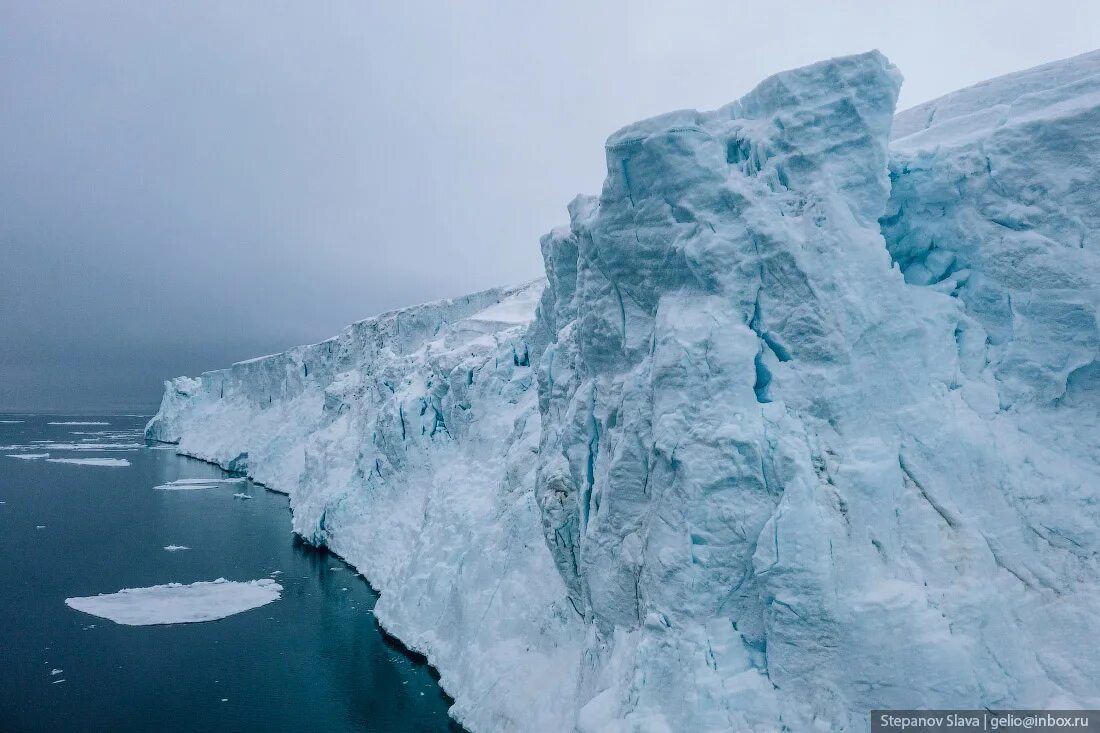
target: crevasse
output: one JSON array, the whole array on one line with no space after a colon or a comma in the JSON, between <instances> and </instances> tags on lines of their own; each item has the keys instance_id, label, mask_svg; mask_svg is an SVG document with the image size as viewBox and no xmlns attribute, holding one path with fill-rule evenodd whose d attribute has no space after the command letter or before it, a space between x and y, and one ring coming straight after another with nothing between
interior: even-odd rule
<instances>
[{"instance_id":1,"label":"crevasse","mask_svg":"<svg viewBox=\"0 0 1100 733\"><path fill-rule=\"evenodd\" d=\"M1100 707L1100 664L1083 643L1097 634L1100 471L1097 201L1100 193L1100 54L1090 54L978 85L893 117L901 75L874 51L775 75L737 102L713 112L676 112L628 126L606 142L608 175L600 197L579 197L569 205L570 224L542 238L547 280L398 311L355 324L335 339L170 383L146 434L290 494L295 532L346 557L381 591L376 616L394 634L429 657L455 701L453 716L473 731L865 730L870 708Z\"/></svg>"}]
</instances>

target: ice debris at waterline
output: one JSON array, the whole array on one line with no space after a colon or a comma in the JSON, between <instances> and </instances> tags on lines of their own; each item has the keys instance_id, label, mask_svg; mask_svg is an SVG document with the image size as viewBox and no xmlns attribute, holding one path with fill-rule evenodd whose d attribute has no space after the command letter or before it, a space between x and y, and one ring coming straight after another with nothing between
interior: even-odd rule
<instances>
[{"instance_id":1,"label":"ice debris at waterline","mask_svg":"<svg viewBox=\"0 0 1100 733\"><path fill-rule=\"evenodd\" d=\"M279 599L283 587L270 578L241 582L220 578L211 582L198 582L187 585L173 583L142 588L120 590L116 593L66 599L65 603L76 610L110 620L123 625L149 625L202 622L220 619L262 606Z\"/></svg>"},{"instance_id":2,"label":"ice debris at waterline","mask_svg":"<svg viewBox=\"0 0 1100 733\"><path fill-rule=\"evenodd\" d=\"M113 458L47 458L46 461L52 463L61 463L88 466L115 467L126 467L131 465L129 461L125 459Z\"/></svg>"},{"instance_id":3,"label":"ice debris at waterline","mask_svg":"<svg viewBox=\"0 0 1100 733\"><path fill-rule=\"evenodd\" d=\"M152 487L156 490L169 491L198 490L203 490L216 488L223 485L237 485L245 482L246 478L232 478L228 479L180 479Z\"/></svg>"},{"instance_id":4,"label":"ice debris at waterline","mask_svg":"<svg viewBox=\"0 0 1100 733\"><path fill-rule=\"evenodd\" d=\"M578 197L569 206L571 222L542 238L547 281L409 308L356 323L329 341L171 382L146 434L290 494L295 532L344 556L379 589L378 621L438 667L456 718L472 731L864 730L871 708L1100 707L1100 660L1082 640L1100 635L1100 334L1096 325L1100 299L1100 52L978 85L893 118L901 77L880 53L867 53L779 74L716 112L678 111L623 128L606 142L607 179L600 197Z\"/></svg>"},{"instance_id":5,"label":"ice debris at waterline","mask_svg":"<svg viewBox=\"0 0 1100 733\"><path fill-rule=\"evenodd\" d=\"M5 457L26 460L34 460L48 458L50 454L48 453L27 453L23 454L9 454Z\"/></svg>"}]
</instances>

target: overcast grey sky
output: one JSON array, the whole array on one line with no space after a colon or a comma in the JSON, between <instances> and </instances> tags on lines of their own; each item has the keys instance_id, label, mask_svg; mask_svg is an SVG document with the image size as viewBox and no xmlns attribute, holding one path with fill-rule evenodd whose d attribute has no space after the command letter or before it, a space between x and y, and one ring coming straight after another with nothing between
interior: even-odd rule
<instances>
[{"instance_id":1,"label":"overcast grey sky","mask_svg":"<svg viewBox=\"0 0 1100 733\"><path fill-rule=\"evenodd\" d=\"M598 192L604 172L602 142L615 128L678 107L713 108L740 96L770 73L829 57L879 47L906 75L901 106L909 106L972 82L1100 47L1100 4L1089 2L736 2L380 2L376 3L0 1L0 409L128 409L156 404L162 379L333 335L346 323L387 309L540 276L539 235L566 219L565 204L578 192Z\"/></svg>"}]
</instances>

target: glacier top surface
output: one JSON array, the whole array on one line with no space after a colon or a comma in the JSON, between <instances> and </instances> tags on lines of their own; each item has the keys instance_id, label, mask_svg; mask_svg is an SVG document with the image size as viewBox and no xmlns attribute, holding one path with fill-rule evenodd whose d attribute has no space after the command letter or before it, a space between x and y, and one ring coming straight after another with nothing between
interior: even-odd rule
<instances>
[{"instance_id":1,"label":"glacier top surface","mask_svg":"<svg viewBox=\"0 0 1100 733\"><path fill-rule=\"evenodd\" d=\"M895 145L906 147L926 147L931 144L951 142L979 130L986 130L1004 124L1005 118L1067 102L1080 104L1083 97L1095 97L1100 89L1100 50L1098 50L984 81L914 107L896 114L891 137Z\"/></svg>"}]
</instances>

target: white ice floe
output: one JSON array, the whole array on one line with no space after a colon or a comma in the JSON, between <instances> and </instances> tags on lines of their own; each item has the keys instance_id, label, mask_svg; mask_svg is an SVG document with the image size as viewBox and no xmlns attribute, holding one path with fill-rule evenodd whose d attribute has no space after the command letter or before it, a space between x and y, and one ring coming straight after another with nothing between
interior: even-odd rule
<instances>
[{"instance_id":1,"label":"white ice floe","mask_svg":"<svg viewBox=\"0 0 1100 733\"><path fill-rule=\"evenodd\" d=\"M126 467L131 465L127 459L111 458L47 458L48 462L90 466L119 467Z\"/></svg>"},{"instance_id":2,"label":"white ice floe","mask_svg":"<svg viewBox=\"0 0 1100 733\"><path fill-rule=\"evenodd\" d=\"M28 453L26 454L10 454L5 457L27 460L40 459L49 457L50 453Z\"/></svg>"},{"instance_id":3,"label":"white ice floe","mask_svg":"<svg viewBox=\"0 0 1100 733\"><path fill-rule=\"evenodd\" d=\"M181 551L190 550L191 548L187 546L177 545L169 545L162 548L166 551L173 552Z\"/></svg>"},{"instance_id":4,"label":"white ice floe","mask_svg":"<svg viewBox=\"0 0 1100 733\"><path fill-rule=\"evenodd\" d=\"M150 625L200 622L220 619L262 606L279 599L283 588L280 584L270 578L241 582L220 578L211 582L197 582L188 585L173 583L142 588L124 589L114 593L94 596L69 598L64 602L73 609L111 620L122 625Z\"/></svg>"},{"instance_id":5,"label":"white ice floe","mask_svg":"<svg viewBox=\"0 0 1100 733\"><path fill-rule=\"evenodd\" d=\"M0 424L19 424L25 422L22 420L0 420Z\"/></svg>"},{"instance_id":6,"label":"white ice floe","mask_svg":"<svg viewBox=\"0 0 1100 733\"><path fill-rule=\"evenodd\" d=\"M253 497L247 494L242 492L238 492L233 494L234 497L240 499L252 499Z\"/></svg>"},{"instance_id":7,"label":"white ice floe","mask_svg":"<svg viewBox=\"0 0 1100 733\"><path fill-rule=\"evenodd\" d=\"M59 675L63 673L63 671L64 670L55 668L51 670L50 674L53 676Z\"/></svg>"},{"instance_id":8,"label":"white ice floe","mask_svg":"<svg viewBox=\"0 0 1100 733\"><path fill-rule=\"evenodd\" d=\"M47 425L62 426L81 426L104 425L109 425L109 422L95 421L58 421L56 422L48 422Z\"/></svg>"},{"instance_id":9,"label":"white ice floe","mask_svg":"<svg viewBox=\"0 0 1100 733\"><path fill-rule=\"evenodd\" d=\"M20 450L35 449L40 450L95 451L111 452L120 451L131 451L144 447L143 443L134 442L116 443L83 442L69 443L64 443L45 440L35 440L28 444L16 444L0 446L0 450Z\"/></svg>"},{"instance_id":10,"label":"white ice floe","mask_svg":"<svg viewBox=\"0 0 1100 733\"><path fill-rule=\"evenodd\" d=\"M203 490L216 488L220 485L229 484L237 484L244 483L245 479L241 478L233 478L229 479L181 479L152 487L156 490L170 491L193 490Z\"/></svg>"}]
</instances>

